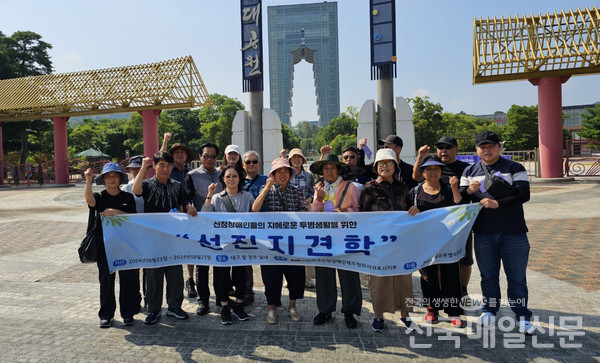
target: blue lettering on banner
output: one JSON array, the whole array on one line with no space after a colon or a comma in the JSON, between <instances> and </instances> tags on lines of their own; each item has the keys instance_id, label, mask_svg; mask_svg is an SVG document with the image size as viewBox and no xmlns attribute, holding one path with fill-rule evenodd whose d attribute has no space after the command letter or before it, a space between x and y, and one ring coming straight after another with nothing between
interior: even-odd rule
<instances>
[{"instance_id":1,"label":"blue lettering on banner","mask_svg":"<svg viewBox=\"0 0 600 363\"><path fill-rule=\"evenodd\" d=\"M127 264L126 260L122 259L118 259L120 260L116 260L113 262L113 266L117 267L120 266L125 266Z\"/></svg>"},{"instance_id":2,"label":"blue lettering on banner","mask_svg":"<svg viewBox=\"0 0 600 363\"><path fill-rule=\"evenodd\" d=\"M217 255L216 258L217 261L220 262L225 262L229 260L227 259L229 259L227 255Z\"/></svg>"},{"instance_id":3,"label":"blue lettering on banner","mask_svg":"<svg viewBox=\"0 0 600 363\"><path fill-rule=\"evenodd\" d=\"M417 267L417 263L415 262L409 262L404 265L404 269L407 270L411 270L416 268Z\"/></svg>"}]
</instances>

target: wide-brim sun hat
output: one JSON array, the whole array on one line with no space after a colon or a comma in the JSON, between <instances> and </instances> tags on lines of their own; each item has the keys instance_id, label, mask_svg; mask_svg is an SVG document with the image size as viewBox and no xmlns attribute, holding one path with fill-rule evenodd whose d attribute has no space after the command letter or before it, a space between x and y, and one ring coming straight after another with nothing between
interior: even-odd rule
<instances>
[{"instance_id":1,"label":"wide-brim sun hat","mask_svg":"<svg viewBox=\"0 0 600 363\"><path fill-rule=\"evenodd\" d=\"M290 170L290 177L292 177L296 174L296 170L290 165L288 159L282 158L278 158L274 160L273 160L271 164L271 169L269 173L269 176L274 176L275 172L280 169L285 168L289 168Z\"/></svg>"},{"instance_id":2,"label":"wide-brim sun hat","mask_svg":"<svg viewBox=\"0 0 600 363\"><path fill-rule=\"evenodd\" d=\"M119 184L127 184L128 182L128 175L122 171L120 167L117 163L113 162L109 162L103 166L102 173L95 178L95 181L97 185L105 185L103 178L105 174L109 173L110 172L116 172L120 174L120 180Z\"/></svg>"},{"instance_id":3,"label":"wide-brim sun hat","mask_svg":"<svg viewBox=\"0 0 600 363\"><path fill-rule=\"evenodd\" d=\"M307 163L307 161L303 154L302 150L299 148L295 148L291 149L288 155L288 160L292 158L293 156L297 155L303 158L303 163Z\"/></svg>"},{"instance_id":4,"label":"wide-brim sun hat","mask_svg":"<svg viewBox=\"0 0 600 363\"><path fill-rule=\"evenodd\" d=\"M183 150L186 154L186 163L190 162L195 158L195 154L193 150L182 143L176 143L167 151L172 154L176 150Z\"/></svg>"},{"instance_id":5,"label":"wide-brim sun hat","mask_svg":"<svg viewBox=\"0 0 600 363\"><path fill-rule=\"evenodd\" d=\"M318 175L323 175L322 167L328 164L334 164L338 169L340 175L345 175L350 174L350 170L347 165L342 162L340 162L338 156L333 154L326 154L323 159L315 162L311 164L310 169L311 172Z\"/></svg>"},{"instance_id":6,"label":"wide-brim sun hat","mask_svg":"<svg viewBox=\"0 0 600 363\"><path fill-rule=\"evenodd\" d=\"M395 168L398 169L398 164L396 159L396 155L394 151L394 150L387 148L389 149L381 149L377 151L375 161L373 165L373 169L376 173L377 171L377 163L380 161L390 160L394 161L395 165Z\"/></svg>"}]
</instances>

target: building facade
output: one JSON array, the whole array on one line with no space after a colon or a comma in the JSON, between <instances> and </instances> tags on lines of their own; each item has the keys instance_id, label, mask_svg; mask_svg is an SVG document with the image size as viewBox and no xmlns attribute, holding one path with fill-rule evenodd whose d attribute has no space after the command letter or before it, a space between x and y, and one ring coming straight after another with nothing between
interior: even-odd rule
<instances>
[{"instance_id":1,"label":"building facade","mask_svg":"<svg viewBox=\"0 0 600 363\"><path fill-rule=\"evenodd\" d=\"M338 24L337 2L323 2L321 3L273 6L268 7L268 29L270 108L276 111L283 123L290 125L293 90L294 65L304 60L312 64L316 96L316 105L319 118L319 125L324 126L333 118L340 115L339 75Z\"/></svg>"}]
</instances>

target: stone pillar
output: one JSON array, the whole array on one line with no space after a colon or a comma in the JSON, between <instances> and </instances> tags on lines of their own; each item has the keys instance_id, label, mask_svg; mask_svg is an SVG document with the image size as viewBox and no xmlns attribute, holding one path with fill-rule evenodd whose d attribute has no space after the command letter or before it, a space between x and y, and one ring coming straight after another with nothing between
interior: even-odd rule
<instances>
[{"instance_id":1,"label":"stone pillar","mask_svg":"<svg viewBox=\"0 0 600 363\"><path fill-rule=\"evenodd\" d=\"M3 153L2 132L2 130L3 123L1 122L0 122L0 185L4 184L4 172Z\"/></svg>"},{"instance_id":2,"label":"stone pillar","mask_svg":"<svg viewBox=\"0 0 600 363\"><path fill-rule=\"evenodd\" d=\"M388 135L395 134L395 121L394 108L393 85L393 78L382 79L377 79L377 110L378 114L377 127L377 139L385 139Z\"/></svg>"},{"instance_id":3,"label":"stone pillar","mask_svg":"<svg viewBox=\"0 0 600 363\"><path fill-rule=\"evenodd\" d=\"M67 134L67 122L70 117L53 117L52 120L54 127L54 143L55 165L55 185L63 185L68 184L69 177L68 170Z\"/></svg>"},{"instance_id":4,"label":"stone pillar","mask_svg":"<svg viewBox=\"0 0 600 363\"><path fill-rule=\"evenodd\" d=\"M376 121L375 104L374 100L369 99L364 102L360 109L358 116L357 138L357 142L366 137L367 139L367 145L372 152L370 160L365 154L365 165L373 162L377 150L378 142L376 128Z\"/></svg>"},{"instance_id":5,"label":"stone pillar","mask_svg":"<svg viewBox=\"0 0 600 363\"><path fill-rule=\"evenodd\" d=\"M563 147L562 130L563 126L562 119L562 102L561 85L568 80L570 76L554 76L529 80L532 84L538 87L538 116L539 144L541 168L541 178L559 178L563 177Z\"/></svg>"},{"instance_id":6,"label":"stone pillar","mask_svg":"<svg viewBox=\"0 0 600 363\"><path fill-rule=\"evenodd\" d=\"M155 153L159 151L158 132L158 116L161 112L161 110L145 110L143 111L139 111L139 113L142 117L143 125L143 141L144 147L143 152L144 156L152 158ZM148 177L154 176L154 169L150 168L148 171Z\"/></svg>"}]
</instances>

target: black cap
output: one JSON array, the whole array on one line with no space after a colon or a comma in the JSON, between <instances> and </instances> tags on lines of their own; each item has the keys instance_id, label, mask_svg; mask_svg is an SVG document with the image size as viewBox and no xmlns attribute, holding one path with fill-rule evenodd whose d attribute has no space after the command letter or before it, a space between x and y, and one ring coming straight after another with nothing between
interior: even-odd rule
<instances>
[{"instance_id":1,"label":"black cap","mask_svg":"<svg viewBox=\"0 0 600 363\"><path fill-rule=\"evenodd\" d=\"M403 147L403 141L399 136L395 135L390 135L383 139L378 140L378 144L381 145L382 145L385 143L392 143L398 146Z\"/></svg>"},{"instance_id":2,"label":"black cap","mask_svg":"<svg viewBox=\"0 0 600 363\"><path fill-rule=\"evenodd\" d=\"M481 131L476 137L476 146L480 146L482 144L487 144L485 143L494 144L499 144L500 140L497 134L491 131Z\"/></svg>"},{"instance_id":3,"label":"black cap","mask_svg":"<svg viewBox=\"0 0 600 363\"><path fill-rule=\"evenodd\" d=\"M435 145L437 146L441 144L448 145L452 146L457 147L457 141L454 137L450 136L445 136L441 138L440 138L438 142Z\"/></svg>"}]
</instances>

